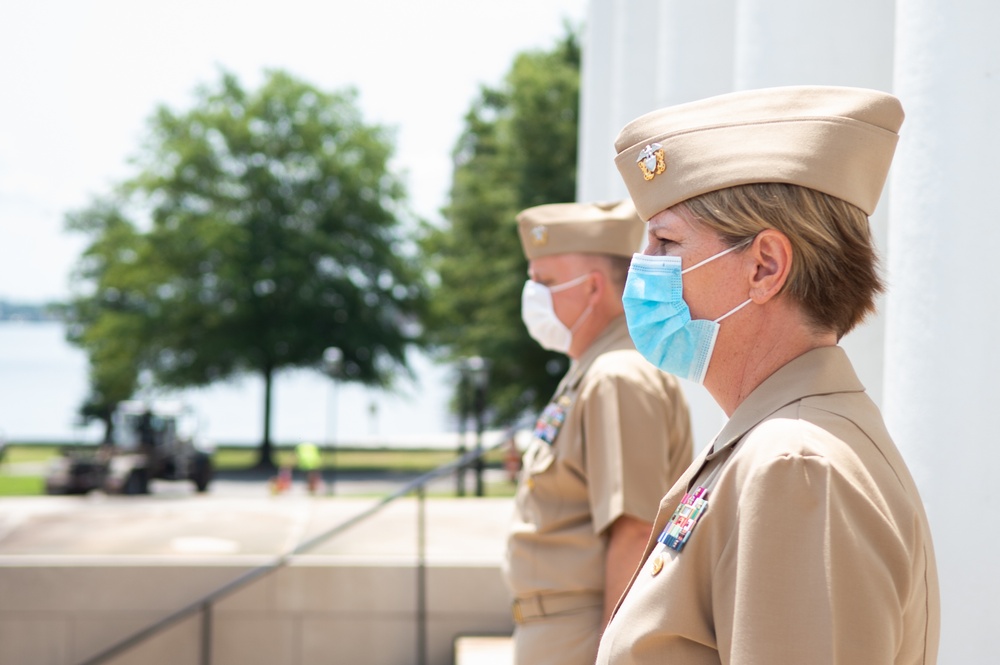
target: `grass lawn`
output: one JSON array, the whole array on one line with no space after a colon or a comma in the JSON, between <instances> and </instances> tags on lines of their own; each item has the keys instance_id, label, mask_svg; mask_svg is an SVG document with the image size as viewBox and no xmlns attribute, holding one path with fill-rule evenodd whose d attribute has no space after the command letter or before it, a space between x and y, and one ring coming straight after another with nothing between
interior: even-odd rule
<instances>
[{"instance_id":1,"label":"grass lawn","mask_svg":"<svg viewBox=\"0 0 1000 665\"><path fill-rule=\"evenodd\" d=\"M8 463L33 462L44 462L59 454L60 446L56 445L38 444L22 445L13 443L7 444L4 455L0 460L0 473L2 473L4 465Z\"/></svg>"},{"instance_id":2,"label":"grass lawn","mask_svg":"<svg viewBox=\"0 0 1000 665\"><path fill-rule=\"evenodd\" d=\"M30 476L6 476L0 475L0 496L32 496L44 494L44 481L42 477Z\"/></svg>"},{"instance_id":3,"label":"grass lawn","mask_svg":"<svg viewBox=\"0 0 1000 665\"><path fill-rule=\"evenodd\" d=\"M457 452L447 450L351 449L331 450L327 449L322 451L322 465L327 468L335 466L338 470L355 471L390 470L400 472L426 472L457 459ZM216 468L230 470L249 469L257 463L258 451L254 449L238 448L220 448L213 457ZM290 449L280 448L274 453L274 460L277 465L295 467L295 451ZM492 451L485 456L484 463L489 466L502 465L502 451Z\"/></svg>"}]
</instances>

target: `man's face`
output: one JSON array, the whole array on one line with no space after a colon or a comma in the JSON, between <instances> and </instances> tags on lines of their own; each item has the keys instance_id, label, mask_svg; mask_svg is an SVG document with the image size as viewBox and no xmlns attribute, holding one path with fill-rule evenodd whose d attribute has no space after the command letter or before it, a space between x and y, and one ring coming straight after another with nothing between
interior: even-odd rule
<instances>
[{"instance_id":1,"label":"man's face","mask_svg":"<svg viewBox=\"0 0 1000 665\"><path fill-rule=\"evenodd\" d=\"M578 254L559 254L532 259L529 264L529 279L551 288L564 284L589 273L594 268L585 256ZM592 290L588 288L590 280L585 280L578 284L552 293L553 308L560 321L570 329L580 317L587 306Z\"/></svg>"}]
</instances>

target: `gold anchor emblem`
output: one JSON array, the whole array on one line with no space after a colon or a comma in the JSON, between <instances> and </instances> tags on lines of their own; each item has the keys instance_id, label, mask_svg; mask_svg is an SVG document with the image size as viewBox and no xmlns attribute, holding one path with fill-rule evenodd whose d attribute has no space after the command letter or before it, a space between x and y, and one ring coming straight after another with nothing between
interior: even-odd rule
<instances>
[{"instance_id":1,"label":"gold anchor emblem","mask_svg":"<svg viewBox=\"0 0 1000 665\"><path fill-rule=\"evenodd\" d=\"M639 154L637 161L638 166L642 172L644 179L648 181L653 179L657 175L664 173L666 169L665 160L665 156L661 144L657 143L653 143L646 146Z\"/></svg>"},{"instance_id":2,"label":"gold anchor emblem","mask_svg":"<svg viewBox=\"0 0 1000 665\"><path fill-rule=\"evenodd\" d=\"M548 229L544 226L539 226L531 229L531 236L532 244L536 246L546 245L548 238Z\"/></svg>"}]
</instances>

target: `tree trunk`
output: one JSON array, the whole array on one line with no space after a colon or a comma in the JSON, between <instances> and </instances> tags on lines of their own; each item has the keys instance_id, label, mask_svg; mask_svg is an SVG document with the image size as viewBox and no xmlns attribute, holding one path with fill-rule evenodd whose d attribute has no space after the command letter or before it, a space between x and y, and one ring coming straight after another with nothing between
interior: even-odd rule
<instances>
[{"instance_id":1,"label":"tree trunk","mask_svg":"<svg viewBox=\"0 0 1000 665\"><path fill-rule=\"evenodd\" d=\"M273 371L269 366L262 371L263 375L265 387L264 396L264 405L263 438L260 450L260 456L257 464L257 468L272 470L277 468L273 460L271 436L271 411L272 397Z\"/></svg>"},{"instance_id":2,"label":"tree trunk","mask_svg":"<svg viewBox=\"0 0 1000 665\"><path fill-rule=\"evenodd\" d=\"M112 412L108 412L107 415L100 418L104 426L103 444L108 445L113 444L114 440L114 425Z\"/></svg>"}]
</instances>

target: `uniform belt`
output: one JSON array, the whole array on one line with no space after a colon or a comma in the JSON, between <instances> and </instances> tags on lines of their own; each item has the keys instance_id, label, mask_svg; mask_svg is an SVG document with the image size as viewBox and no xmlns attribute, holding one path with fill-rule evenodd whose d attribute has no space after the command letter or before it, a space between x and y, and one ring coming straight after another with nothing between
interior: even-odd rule
<instances>
[{"instance_id":1,"label":"uniform belt","mask_svg":"<svg viewBox=\"0 0 1000 665\"><path fill-rule=\"evenodd\" d=\"M583 609L603 606L603 594L596 592L569 592L567 593L542 594L514 599L512 606L512 613L515 623L522 624L530 620L567 613Z\"/></svg>"}]
</instances>

